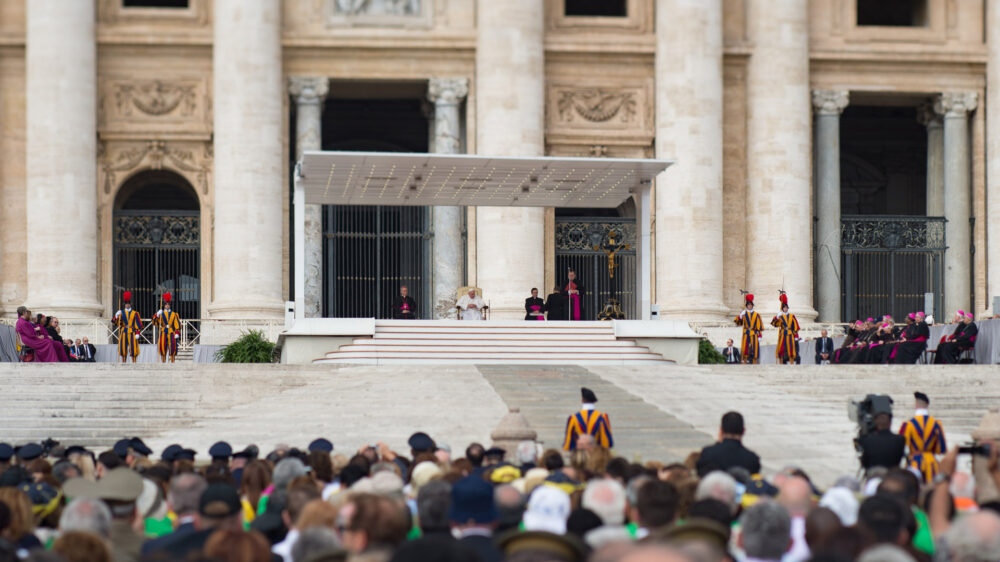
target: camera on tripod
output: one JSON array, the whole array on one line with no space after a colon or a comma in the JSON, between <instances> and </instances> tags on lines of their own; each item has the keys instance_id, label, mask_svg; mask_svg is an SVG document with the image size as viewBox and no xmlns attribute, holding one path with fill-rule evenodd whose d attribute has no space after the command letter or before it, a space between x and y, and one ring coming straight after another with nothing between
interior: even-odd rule
<instances>
[{"instance_id":1,"label":"camera on tripod","mask_svg":"<svg viewBox=\"0 0 1000 562\"><path fill-rule=\"evenodd\" d=\"M859 455L861 454L860 441L863 437L875 431L875 425L874 420L877 415L885 413L891 416L893 401L889 395L880 395L870 394L860 401L852 399L848 401L848 418L858 425L858 433L853 443Z\"/></svg>"}]
</instances>

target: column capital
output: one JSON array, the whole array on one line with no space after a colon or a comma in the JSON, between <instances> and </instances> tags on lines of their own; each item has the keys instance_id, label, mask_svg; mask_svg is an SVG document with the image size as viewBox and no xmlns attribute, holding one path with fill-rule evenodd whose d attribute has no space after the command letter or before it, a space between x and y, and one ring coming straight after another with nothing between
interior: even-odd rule
<instances>
[{"instance_id":1,"label":"column capital","mask_svg":"<svg viewBox=\"0 0 1000 562\"><path fill-rule=\"evenodd\" d=\"M812 92L812 104L816 114L821 115L840 115L849 103L849 90L815 89Z\"/></svg>"},{"instance_id":2,"label":"column capital","mask_svg":"<svg viewBox=\"0 0 1000 562\"><path fill-rule=\"evenodd\" d=\"M449 77L451 78L430 78L428 84L428 88L427 99L436 104L457 104L468 95L469 80L467 78Z\"/></svg>"},{"instance_id":3,"label":"column capital","mask_svg":"<svg viewBox=\"0 0 1000 562\"><path fill-rule=\"evenodd\" d=\"M299 104L320 103L324 101L329 91L329 79L326 77L310 76L290 76L288 79L288 88L289 92Z\"/></svg>"},{"instance_id":4,"label":"column capital","mask_svg":"<svg viewBox=\"0 0 1000 562\"><path fill-rule=\"evenodd\" d=\"M934 100L934 112L945 117L966 117L966 114L976 109L978 102L978 93L970 91L960 91L956 92L945 92L937 96Z\"/></svg>"},{"instance_id":5,"label":"column capital","mask_svg":"<svg viewBox=\"0 0 1000 562\"><path fill-rule=\"evenodd\" d=\"M929 101L917 107L917 121L929 129L934 128L939 128L943 126L941 116L935 110L933 101Z\"/></svg>"}]
</instances>

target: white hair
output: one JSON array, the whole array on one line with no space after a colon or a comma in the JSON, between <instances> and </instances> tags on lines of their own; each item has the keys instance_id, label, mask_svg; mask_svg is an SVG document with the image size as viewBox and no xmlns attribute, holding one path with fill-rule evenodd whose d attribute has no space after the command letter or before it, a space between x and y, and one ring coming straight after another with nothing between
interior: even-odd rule
<instances>
[{"instance_id":1,"label":"white hair","mask_svg":"<svg viewBox=\"0 0 1000 562\"><path fill-rule=\"evenodd\" d=\"M617 480L605 478L606 479L596 479L589 482L583 494L582 501L582 506L596 513L605 525L623 525L625 517L626 497L625 489Z\"/></svg>"},{"instance_id":2,"label":"white hair","mask_svg":"<svg viewBox=\"0 0 1000 562\"><path fill-rule=\"evenodd\" d=\"M889 544L881 544L867 549L858 557L858 562L916 562L914 558L904 550L897 546Z\"/></svg>"},{"instance_id":3,"label":"white hair","mask_svg":"<svg viewBox=\"0 0 1000 562\"><path fill-rule=\"evenodd\" d=\"M110 537L110 530L112 517L109 509L105 503L99 499L83 497L74 500L67 505L60 517L59 528L60 532L81 531L90 533L106 539Z\"/></svg>"},{"instance_id":4,"label":"white hair","mask_svg":"<svg viewBox=\"0 0 1000 562\"><path fill-rule=\"evenodd\" d=\"M521 464L534 464L537 460L537 447L533 441L522 441L518 443L516 450L516 455L517 461Z\"/></svg>"},{"instance_id":5,"label":"white hair","mask_svg":"<svg viewBox=\"0 0 1000 562\"><path fill-rule=\"evenodd\" d=\"M701 479L697 487L695 495L696 501L707 499L714 499L725 503L730 509L732 513L735 513L738 507L737 502L737 482L732 476L725 472L721 471L712 471Z\"/></svg>"},{"instance_id":6,"label":"white hair","mask_svg":"<svg viewBox=\"0 0 1000 562\"><path fill-rule=\"evenodd\" d=\"M944 554L948 560L955 560L965 562L980 562L1000 560L1000 517L991 512L981 511L958 519L950 528L942 539Z\"/></svg>"}]
</instances>

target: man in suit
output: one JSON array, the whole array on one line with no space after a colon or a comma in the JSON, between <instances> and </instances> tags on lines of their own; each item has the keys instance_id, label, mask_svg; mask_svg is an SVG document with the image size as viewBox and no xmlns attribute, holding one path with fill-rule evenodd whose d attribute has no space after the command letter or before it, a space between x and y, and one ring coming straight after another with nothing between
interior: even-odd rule
<instances>
[{"instance_id":1,"label":"man in suit","mask_svg":"<svg viewBox=\"0 0 1000 562\"><path fill-rule=\"evenodd\" d=\"M906 439L902 436L891 432L892 412L875 412L874 422L875 430L859 440L858 444L862 451L860 462L865 470L880 466L887 468L897 468L905 456Z\"/></svg>"},{"instance_id":2,"label":"man in suit","mask_svg":"<svg viewBox=\"0 0 1000 562\"><path fill-rule=\"evenodd\" d=\"M193 472L179 474L171 479L167 496L167 501L171 511L177 515L175 529L173 533L146 541L142 548L142 553L147 554L159 551L169 544L179 541L183 537L195 533L200 499L208 485L203 477Z\"/></svg>"},{"instance_id":3,"label":"man in suit","mask_svg":"<svg viewBox=\"0 0 1000 562\"><path fill-rule=\"evenodd\" d=\"M92 344L89 343L89 339L86 337L82 338L82 342L80 360L84 362L96 362L96 347Z\"/></svg>"},{"instance_id":4,"label":"man in suit","mask_svg":"<svg viewBox=\"0 0 1000 562\"><path fill-rule=\"evenodd\" d=\"M834 350L834 346L832 338L828 337L828 331L824 328L821 332L821 336L815 340L815 364L829 364Z\"/></svg>"},{"instance_id":5,"label":"man in suit","mask_svg":"<svg viewBox=\"0 0 1000 562\"><path fill-rule=\"evenodd\" d=\"M741 358L739 349L734 347L732 339L728 339L726 346L722 351L722 355L724 356L726 364L740 364Z\"/></svg>"},{"instance_id":6,"label":"man in suit","mask_svg":"<svg viewBox=\"0 0 1000 562\"><path fill-rule=\"evenodd\" d=\"M745 430L743 417L739 412L731 411L723 415L720 428L719 441L702 449L696 465L697 472L700 477L716 470L726 471L730 468L736 466L745 468L751 475L758 474L761 469L759 455L744 447L741 441Z\"/></svg>"}]
</instances>

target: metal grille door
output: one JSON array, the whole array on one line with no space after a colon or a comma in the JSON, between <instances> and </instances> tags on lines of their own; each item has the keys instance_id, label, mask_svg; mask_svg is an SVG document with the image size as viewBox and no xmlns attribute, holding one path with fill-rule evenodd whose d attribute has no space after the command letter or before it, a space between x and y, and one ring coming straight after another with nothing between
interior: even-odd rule
<instances>
[{"instance_id":1,"label":"metal grille door","mask_svg":"<svg viewBox=\"0 0 1000 562\"><path fill-rule=\"evenodd\" d=\"M935 293L935 311L940 311L943 300L943 258L946 247L944 237L945 219L935 217L865 216L843 216L842 221L842 283L845 321L888 314L897 319L903 319L907 313L924 309L924 293Z\"/></svg>"},{"instance_id":2,"label":"metal grille door","mask_svg":"<svg viewBox=\"0 0 1000 562\"><path fill-rule=\"evenodd\" d=\"M420 319L431 317L428 308L430 301L428 261L430 240L429 215L426 207L404 206L324 206L323 275L324 292L323 313L324 317L359 318L389 318L391 303L398 294L400 286L406 285L412 298L416 300Z\"/></svg>"},{"instance_id":3,"label":"metal grille door","mask_svg":"<svg viewBox=\"0 0 1000 562\"><path fill-rule=\"evenodd\" d=\"M114 254L114 285L133 293L133 306L145 321L159 309L161 290L173 294L172 308L184 319L196 319L200 317L200 220L198 211L131 211L119 210L114 213L113 226ZM119 306L120 289L115 294L114 308Z\"/></svg>"},{"instance_id":4,"label":"metal grille door","mask_svg":"<svg viewBox=\"0 0 1000 562\"><path fill-rule=\"evenodd\" d=\"M637 319L636 292L636 254L635 250L636 228L635 219L556 217L555 232L556 258L556 274L557 284L565 281L569 267L574 269L585 289L583 320L595 320L610 297L615 296L621 304L622 310L628 319ZM605 252L593 249L602 243L613 228L630 244L632 249L618 253L615 257L617 264L614 280L609 278L608 258ZM540 288L540 295L551 293L552 287Z\"/></svg>"}]
</instances>

